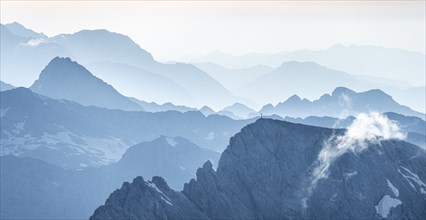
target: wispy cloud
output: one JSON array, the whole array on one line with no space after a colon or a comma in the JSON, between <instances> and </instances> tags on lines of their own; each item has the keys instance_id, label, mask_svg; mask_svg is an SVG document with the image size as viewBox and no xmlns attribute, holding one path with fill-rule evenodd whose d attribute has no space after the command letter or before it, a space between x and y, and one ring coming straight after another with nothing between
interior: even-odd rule
<instances>
[{"instance_id":1,"label":"wispy cloud","mask_svg":"<svg viewBox=\"0 0 426 220\"><path fill-rule=\"evenodd\" d=\"M380 141L392 139L404 139L406 135L404 134L396 123L390 120L382 114L375 112L366 114L366 113L359 114L343 135L333 135L325 142L323 147L319 154L312 173L312 178L308 188L308 197L312 192L320 179L327 178L328 174L329 168L334 161L346 153L351 152L357 154L367 149L370 144L380 144Z\"/></svg>"}]
</instances>

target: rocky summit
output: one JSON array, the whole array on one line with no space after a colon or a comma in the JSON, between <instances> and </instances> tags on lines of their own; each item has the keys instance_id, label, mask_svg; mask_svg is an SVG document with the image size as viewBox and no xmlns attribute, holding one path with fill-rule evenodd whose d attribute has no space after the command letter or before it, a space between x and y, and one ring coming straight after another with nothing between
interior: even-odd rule
<instances>
[{"instance_id":1,"label":"rocky summit","mask_svg":"<svg viewBox=\"0 0 426 220\"><path fill-rule=\"evenodd\" d=\"M210 162L206 162L203 167L198 169L196 178L185 184L183 191L177 192L170 189L162 178L156 177L146 183L141 177L136 177L132 183L124 183L122 188L113 192L103 205L96 210L90 219L265 219L423 219L426 215L426 152L419 147L403 141L391 139L378 142L366 142L363 151L347 151L329 161L326 174L317 178L316 170L320 165L319 154L324 151L326 143L333 137L337 137L345 134L345 130L323 128L268 119L261 119L247 126L232 138L229 145L222 155L215 171Z\"/></svg>"}]
</instances>

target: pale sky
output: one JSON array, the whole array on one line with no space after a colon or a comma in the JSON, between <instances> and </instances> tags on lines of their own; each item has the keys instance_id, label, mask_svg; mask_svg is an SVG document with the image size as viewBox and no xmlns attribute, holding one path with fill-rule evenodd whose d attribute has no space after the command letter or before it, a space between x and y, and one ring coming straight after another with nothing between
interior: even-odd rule
<instances>
[{"instance_id":1,"label":"pale sky","mask_svg":"<svg viewBox=\"0 0 426 220\"><path fill-rule=\"evenodd\" d=\"M376 45L425 52L425 1L339 1L303 2L283 1L253 1L249 2L235 1L207 1L201 2L185 1L49 1L1 1L1 24L16 21L33 30L52 36L62 33L73 33L83 29L104 29L128 35L143 48L152 53L155 58L161 61L170 60L182 60L186 57L204 55L216 49L236 55L252 52L261 52L272 53L284 51L304 49L324 49L338 43L361 45Z\"/></svg>"}]
</instances>

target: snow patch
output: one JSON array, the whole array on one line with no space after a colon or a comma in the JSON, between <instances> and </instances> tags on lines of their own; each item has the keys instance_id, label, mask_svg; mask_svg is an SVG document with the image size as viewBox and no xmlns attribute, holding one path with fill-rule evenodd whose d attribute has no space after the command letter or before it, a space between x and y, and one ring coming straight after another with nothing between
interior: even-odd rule
<instances>
[{"instance_id":1,"label":"snow patch","mask_svg":"<svg viewBox=\"0 0 426 220\"><path fill-rule=\"evenodd\" d=\"M397 206L402 204L403 203L399 200L394 198L392 198L388 195L385 195L379 202L375 207L377 214L378 214L384 218L387 218L388 214L389 215L391 208L397 207Z\"/></svg>"},{"instance_id":2,"label":"snow patch","mask_svg":"<svg viewBox=\"0 0 426 220\"><path fill-rule=\"evenodd\" d=\"M399 197L399 191L387 178L387 183L389 188L390 187L396 197Z\"/></svg>"},{"instance_id":3,"label":"snow patch","mask_svg":"<svg viewBox=\"0 0 426 220\"><path fill-rule=\"evenodd\" d=\"M166 140L169 145L174 147L178 144L174 138L166 138Z\"/></svg>"},{"instance_id":4,"label":"snow patch","mask_svg":"<svg viewBox=\"0 0 426 220\"><path fill-rule=\"evenodd\" d=\"M161 194L160 197L163 201L165 201L168 205L173 206L173 204L171 202L170 198L167 196L159 189L158 188L155 183L151 182L148 182L147 185L152 188L156 190L157 192Z\"/></svg>"},{"instance_id":5,"label":"snow patch","mask_svg":"<svg viewBox=\"0 0 426 220\"><path fill-rule=\"evenodd\" d=\"M413 173L409 169L402 166L400 167L407 173L405 174L399 169L398 168L398 172L408 181L412 188L413 188L417 191L418 191L416 187L414 186L413 182L415 182L419 187L420 193L425 194L426 194L426 184L422 181L420 179L418 175Z\"/></svg>"},{"instance_id":6,"label":"snow patch","mask_svg":"<svg viewBox=\"0 0 426 220\"><path fill-rule=\"evenodd\" d=\"M212 130L208 135L209 136L205 137L205 139L210 141L214 139L215 138L215 134Z\"/></svg>"},{"instance_id":7,"label":"snow patch","mask_svg":"<svg viewBox=\"0 0 426 220\"><path fill-rule=\"evenodd\" d=\"M24 128L25 122L21 123L15 124L13 131L14 135L6 131L2 132L7 134L8 138L2 138L0 141L2 147L0 153L0 155L12 154L17 155L36 149L43 146L52 149L62 148L66 146L74 150L76 155L81 155L83 154L90 155L98 159L93 161L94 164L105 165L119 160L129 146L120 139L112 137L106 138L86 137L84 136L80 137L76 140L77 135L75 135L71 132L67 130L59 132L53 134L49 133L45 133L40 137L34 137L29 134L24 134L20 131L25 131Z\"/></svg>"}]
</instances>

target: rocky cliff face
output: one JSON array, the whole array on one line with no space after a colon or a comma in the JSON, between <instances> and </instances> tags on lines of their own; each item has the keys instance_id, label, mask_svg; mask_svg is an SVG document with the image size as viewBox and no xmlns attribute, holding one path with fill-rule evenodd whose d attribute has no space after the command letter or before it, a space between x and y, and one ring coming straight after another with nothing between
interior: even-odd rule
<instances>
[{"instance_id":1,"label":"rocky cliff face","mask_svg":"<svg viewBox=\"0 0 426 220\"><path fill-rule=\"evenodd\" d=\"M206 217L212 219L379 219L383 218L394 219L408 218L419 219L426 217L426 158L424 150L414 145L399 140L390 140L368 144L368 148L360 152L348 152L334 159L328 168L328 174L314 182L315 176L315 169L318 165L318 157L325 143L331 136L342 135L346 131L322 128L267 119L261 119L244 128L230 140L230 144L221 156L217 170L213 170L211 162L207 162L197 172L197 178L185 184L183 192L176 192L166 189L158 191L151 190L155 195L145 196L146 187L151 182L141 182L141 178L136 178L132 184L125 183L121 189L114 192L102 207L97 209L91 219L155 218L197 218ZM161 202L161 197L164 193L170 200ZM173 206L173 210L183 210L183 214L169 211ZM164 215L155 215L162 212Z\"/></svg>"}]
</instances>

